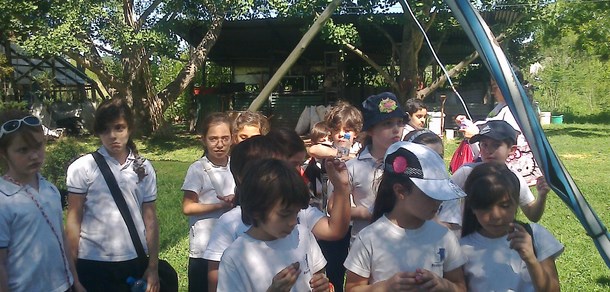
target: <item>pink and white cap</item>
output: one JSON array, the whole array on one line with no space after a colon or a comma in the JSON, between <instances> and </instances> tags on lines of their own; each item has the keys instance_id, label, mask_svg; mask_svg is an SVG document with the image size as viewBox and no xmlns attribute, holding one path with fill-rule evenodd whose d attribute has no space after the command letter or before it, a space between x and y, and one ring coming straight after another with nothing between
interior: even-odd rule
<instances>
[{"instance_id":1,"label":"pink and white cap","mask_svg":"<svg viewBox=\"0 0 610 292\"><path fill-rule=\"evenodd\" d=\"M457 199L467 196L462 190L450 180L445 164L441 157L433 150L424 145L407 142L396 142L390 146L386 152L384 159L384 172L392 173L409 177L420 190L428 196L436 200L443 201Z\"/></svg>"}]
</instances>

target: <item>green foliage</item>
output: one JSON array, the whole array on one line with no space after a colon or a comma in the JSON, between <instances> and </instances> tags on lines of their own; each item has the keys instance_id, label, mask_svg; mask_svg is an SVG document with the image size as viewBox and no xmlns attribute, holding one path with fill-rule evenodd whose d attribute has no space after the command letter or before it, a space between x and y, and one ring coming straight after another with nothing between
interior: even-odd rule
<instances>
[{"instance_id":1,"label":"green foliage","mask_svg":"<svg viewBox=\"0 0 610 292\"><path fill-rule=\"evenodd\" d=\"M571 36L558 40L557 44L546 49L545 55L549 56L541 62L544 67L539 76L531 81L537 89L534 97L540 104L540 108L545 111L551 111L555 113L563 113L574 117L595 116L610 112L610 98L609 94L610 84L606 81L610 80L610 61L603 61L593 56L582 54L578 54L573 51L573 40L578 36Z\"/></svg>"},{"instance_id":2,"label":"green foliage","mask_svg":"<svg viewBox=\"0 0 610 292\"><path fill-rule=\"evenodd\" d=\"M45 162L41 170L41 174L49 181L60 189L66 189L66 174L67 168L75 159L92 150L88 150L88 148L85 144L81 144L77 138L65 137L53 143L51 143L47 146Z\"/></svg>"}]
</instances>

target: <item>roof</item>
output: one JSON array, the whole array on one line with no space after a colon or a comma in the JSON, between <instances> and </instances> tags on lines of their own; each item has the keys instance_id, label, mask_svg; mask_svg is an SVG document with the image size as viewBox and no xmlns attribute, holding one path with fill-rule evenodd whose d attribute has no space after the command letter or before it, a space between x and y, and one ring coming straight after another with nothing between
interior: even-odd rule
<instances>
[{"instance_id":1,"label":"roof","mask_svg":"<svg viewBox=\"0 0 610 292\"><path fill-rule=\"evenodd\" d=\"M14 70L14 79L17 84L31 84L35 81L36 77L45 74L51 74L55 85L64 86L89 85L96 83L91 78L64 59L60 57L51 57L43 59L28 56L25 51L15 44L11 43L10 48L11 64ZM0 52L6 55L5 46L0 46Z\"/></svg>"},{"instance_id":2,"label":"roof","mask_svg":"<svg viewBox=\"0 0 610 292\"><path fill-rule=\"evenodd\" d=\"M298 18L268 18L259 19L232 21L226 21L223 25L222 30L216 43L210 53L209 59L223 66L258 66L267 67L283 62L302 37L313 20ZM358 28L361 45L356 46L379 64L386 63L391 52L391 48L387 39L380 31L368 23L359 20L360 15L334 15L332 20L336 23L351 23ZM463 31L459 29L453 29L444 35L436 31L429 31L428 34L442 61L447 64L456 64L475 50ZM338 46L329 42L319 34L312 41L300 58L299 62L324 60L324 51L338 51ZM186 41L195 46L200 42L207 30L205 23L200 22L176 24L175 32L182 36ZM498 23L511 23L517 19L520 13L512 11L495 11L482 13L482 17L491 25ZM400 23L384 23L379 25L395 40L400 40L403 29ZM402 13L373 15L374 17L398 18L403 17ZM420 60L427 60L430 56L429 50L424 47L420 53ZM359 59L353 54L348 54L346 58ZM438 46L441 35L444 39L442 45Z\"/></svg>"}]
</instances>

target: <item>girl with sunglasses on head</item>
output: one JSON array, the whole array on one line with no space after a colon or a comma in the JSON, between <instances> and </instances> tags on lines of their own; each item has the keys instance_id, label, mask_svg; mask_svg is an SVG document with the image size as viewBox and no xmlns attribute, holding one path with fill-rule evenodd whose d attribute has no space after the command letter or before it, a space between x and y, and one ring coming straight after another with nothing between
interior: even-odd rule
<instances>
[{"instance_id":1,"label":"girl with sunglasses on head","mask_svg":"<svg viewBox=\"0 0 610 292\"><path fill-rule=\"evenodd\" d=\"M24 112L13 110L8 110L1 113L0 124L0 156L4 173L0 179L0 291L83 291L70 260L63 229L61 201L59 192L56 187L42 177L39 173L45 159L45 140L41 123L39 119Z\"/></svg>"}]
</instances>

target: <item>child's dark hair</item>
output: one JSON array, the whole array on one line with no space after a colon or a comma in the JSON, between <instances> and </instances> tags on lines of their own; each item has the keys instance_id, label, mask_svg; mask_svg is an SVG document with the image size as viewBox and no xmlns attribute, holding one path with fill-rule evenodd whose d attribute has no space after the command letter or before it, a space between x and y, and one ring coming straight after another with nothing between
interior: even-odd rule
<instances>
[{"instance_id":1,"label":"child's dark hair","mask_svg":"<svg viewBox=\"0 0 610 292\"><path fill-rule=\"evenodd\" d=\"M215 112L207 115L202 122L201 135L205 137L206 136L209 129L212 125L220 123L226 123L228 126L230 131L232 131L231 122L231 121L228 114L221 112Z\"/></svg>"},{"instance_id":2,"label":"child's dark hair","mask_svg":"<svg viewBox=\"0 0 610 292\"><path fill-rule=\"evenodd\" d=\"M248 164L246 168L242 183L239 187L240 194L239 199L242 212L242 220L245 224L255 226L266 221L267 215L277 202L281 202L282 206L297 206L303 209L307 208L310 198L308 189L305 183L295 169L283 161L275 159L261 159Z\"/></svg>"},{"instance_id":3,"label":"child's dark hair","mask_svg":"<svg viewBox=\"0 0 610 292\"><path fill-rule=\"evenodd\" d=\"M427 111L427 107L425 104L422 99L415 98L411 98L406 101L405 105L405 109L408 114L411 115L422 109L426 109Z\"/></svg>"},{"instance_id":4,"label":"child's dark hair","mask_svg":"<svg viewBox=\"0 0 610 292\"><path fill-rule=\"evenodd\" d=\"M260 131L261 135L265 135L269 132L270 128L269 122L267 118L263 115L261 113L249 111L245 111L241 112L237 112L233 120L232 127L232 133L236 134L242 129L246 126L250 126L257 127Z\"/></svg>"},{"instance_id":5,"label":"child's dark hair","mask_svg":"<svg viewBox=\"0 0 610 292\"><path fill-rule=\"evenodd\" d=\"M98 136L108 130L108 124L116 121L121 118L123 118L127 124L129 132L133 131L135 128L134 116L132 111L126 100L118 98L111 98L103 101L98 107L95 112L94 127L93 125L94 134ZM138 152L135 144L130 136L127 143L127 147L137 156Z\"/></svg>"},{"instance_id":6,"label":"child's dark hair","mask_svg":"<svg viewBox=\"0 0 610 292\"><path fill-rule=\"evenodd\" d=\"M415 130L408 133L403 139L403 141L410 142L427 146L432 145L440 145L443 151L444 149L444 145L442 139L438 135L431 131L426 129L420 130ZM442 158L443 154L439 153Z\"/></svg>"},{"instance_id":7,"label":"child's dark hair","mask_svg":"<svg viewBox=\"0 0 610 292\"><path fill-rule=\"evenodd\" d=\"M488 208L498 201L508 195L512 204L519 205L520 185L519 180L513 172L503 163L493 161L479 164L472 171L469 175L465 183L464 190L467 195L465 205L462 226L462 237L479 230L481 226L474 214L473 210L484 209Z\"/></svg>"},{"instance_id":8,"label":"child's dark hair","mask_svg":"<svg viewBox=\"0 0 610 292\"><path fill-rule=\"evenodd\" d=\"M322 121L315 124L314 125L311 130L309 136L310 139L312 144L317 144L317 141L326 136L330 136L330 131L327 125L324 121Z\"/></svg>"},{"instance_id":9,"label":"child's dark hair","mask_svg":"<svg viewBox=\"0 0 610 292\"><path fill-rule=\"evenodd\" d=\"M13 132L8 134L4 134L0 139L0 151L5 155L8 147L12 142L17 135L21 135L28 146L32 147L40 142L35 139L35 134L43 133L42 125L36 126L30 126L24 123L22 123L18 129ZM0 115L0 126L3 126L7 122L11 120L19 120L32 115L26 111L15 109L8 109L2 111Z\"/></svg>"},{"instance_id":10,"label":"child's dark hair","mask_svg":"<svg viewBox=\"0 0 610 292\"><path fill-rule=\"evenodd\" d=\"M292 129L284 127L281 127L273 129L266 135L282 152L285 157L290 157L300 152L305 152L306 148L304 143L300 136Z\"/></svg>"},{"instance_id":11,"label":"child's dark hair","mask_svg":"<svg viewBox=\"0 0 610 292\"><path fill-rule=\"evenodd\" d=\"M382 176L377 191L371 222L374 222L385 214L393 210L397 200L394 190L394 185L398 183L402 185L408 193L411 193L416 186L408 176L385 172Z\"/></svg>"},{"instance_id":12,"label":"child's dark hair","mask_svg":"<svg viewBox=\"0 0 610 292\"><path fill-rule=\"evenodd\" d=\"M363 124L363 117L361 112L354 106L345 101L338 101L329 111L325 116L325 120L327 127L331 130L338 131L342 125L346 130L351 130L358 134L362 130Z\"/></svg>"},{"instance_id":13,"label":"child's dark hair","mask_svg":"<svg viewBox=\"0 0 610 292\"><path fill-rule=\"evenodd\" d=\"M240 178L244 176L244 170L249 162L256 160L270 158L282 159L284 156L281 150L266 136L254 136L254 137L247 139L240 143L234 146L231 152L230 169L234 177L237 185L240 181Z\"/></svg>"}]
</instances>

